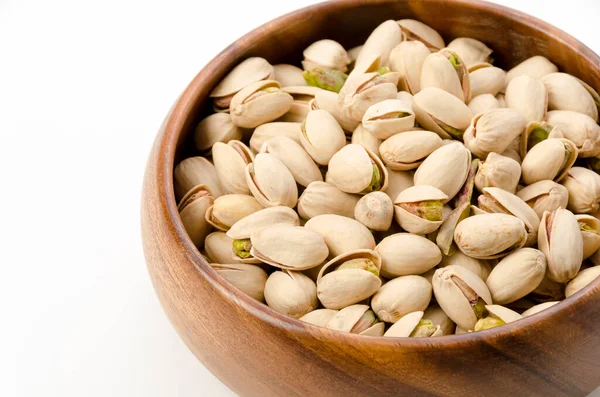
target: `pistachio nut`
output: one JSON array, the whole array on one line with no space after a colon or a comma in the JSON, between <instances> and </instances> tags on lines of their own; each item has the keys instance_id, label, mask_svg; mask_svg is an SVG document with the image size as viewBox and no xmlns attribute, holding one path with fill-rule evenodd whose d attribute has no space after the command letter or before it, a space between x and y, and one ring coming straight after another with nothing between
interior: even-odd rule
<instances>
[{"instance_id":1,"label":"pistachio nut","mask_svg":"<svg viewBox=\"0 0 600 397\"><path fill-rule=\"evenodd\" d=\"M227 193L234 194L249 194L250 190L245 179L245 169L248 164L253 163L254 155L250 149L240 141L234 140L227 143L217 142L213 145L213 160L217 175L223 187Z\"/></svg>"},{"instance_id":2,"label":"pistachio nut","mask_svg":"<svg viewBox=\"0 0 600 397\"><path fill-rule=\"evenodd\" d=\"M390 278L401 276L422 274L439 264L442 258L442 255L438 247L432 242L426 238L418 235L407 233L397 233L383 239L376 247L374 251L378 252L382 260L381 274L383 277Z\"/></svg>"},{"instance_id":3,"label":"pistachio nut","mask_svg":"<svg viewBox=\"0 0 600 397\"><path fill-rule=\"evenodd\" d=\"M539 285L543 279L545 274L547 265L545 256L541 251L531 248L522 248L503 258L494 268L487 279L486 283L495 303L503 305L513 302L527 295L535 290Z\"/></svg>"},{"instance_id":4,"label":"pistachio nut","mask_svg":"<svg viewBox=\"0 0 600 397\"><path fill-rule=\"evenodd\" d=\"M271 207L283 205L292 208L296 205L298 194L296 183L293 176L286 166L275 155L267 153L260 153L255 157L254 162L248 164L245 170L245 178L251 193L264 207Z\"/></svg>"},{"instance_id":5,"label":"pistachio nut","mask_svg":"<svg viewBox=\"0 0 600 397\"><path fill-rule=\"evenodd\" d=\"M345 49L338 42L328 39L324 39L313 43L303 51L304 60L302 62L303 70L308 70L316 68L333 69L343 72L347 72L347 67L350 62L350 59Z\"/></svg>"},{"instance_id":6,"label":"pistachio nut","mask_svg":"<svg viewBox=\"0 0 600 397\"><path fill-rule=\"evenodd\" d=\"M537 241L537 234L539 227L540 219L533 209L517 196L497 187L489 187L483 189L483 194L478 197L478 205L479 209L487 213L504 213L518 218L524 223L527 233L527 237L526 246L534 245Z\"/></svg>"},{"instance_id":7,"label":"pistachio nut","mask_svg":"<svg viewBox=\"0 0 600 397\"><path fill-rule=\"evenodd\" d=\"M394 202L395 219L403 229L411 233L420 234L426 234L431 233L438 229L442 223L442 214L443 202L448 201L448 196L440 190L432 186L426 185L418 185L409 188L400 193Z\"/></svg>"},{"instance_id":8,"label":"pistachio nut","mask_svg":"<svg viewBox=\"0 0 600 397\"><path fill-rule=\"evenodd\" d=\"M379 277L379 271L381 267L381 258L375 251L362 249L346 253L336 257L329 261L321 268L317 280L317 296L324 307L331 309L342 309L346 307L357 303L369 298L378 291L382 283Z\"/></svg>"},{"instance_id":9,"label":"pistachio nut","mask_svg":"<svg viewBox=\"0 0 600 397\"><path fill-rule=\"evenodd\" d=\"M522 133L519 140L519 155L524 159L528 152L536 145L549 138L563 138L561 127L554 127L545 122L533 121L535 122L529 122Z\"/></svg>"},{"instance_id":10,"label":"pistachio nut","mask_svg":"<svg viewBox=\"0 0 600 397\"><path fill-rule=\"evenodd\" d=\"M242 137L242 131L240 128L233 124L230 114L226 113L214 113L202 119L195 129L194 134L194 143L196 148L201 152L210 152L214 144L218 142L226 143L232 140L240 140Z\"/></svg>"},{"instance_id":11,"label":"pistachio nut","mask_svg":"<svg viewBox=\"0 0 600 397\"><path fill-rule=\"evenodd\" d=\"M177 206L178 211L180 212L188 205L200 198L206 196L212 196L212 192L210 190L207 186L202 184L195 186L187 192L179 202Z\"/></svg>"},{"instance_id":12,"label":"pistachio nut","mask_svg":"<svg viewBox=\"0 0 600 397\"><path fill-rule=\"evenodd\" d=\"M478 115L473 118L470 125L463 135L465 145L473 154L484 160L490 152L503 153L515 139L519 137L526 125L526 121L519 111L513 109L501 108L499 109L494 109Z\"/></svg>"},{"instance_id":13,"label":"pistachio nut","mask_svg":"<svg viewBox=\"0 0 600 397\"><path fill-rule=\"evenodd\" d=\"M547 276L554 281L561 283L565 283L575 277L581 266L583 254L583 240L579 224L573 213L565 209L560 208L553 212L545 212L541 221L538 236L538 247L545 255L547 259Z\"/></svg>"},{"instance_id":14,"label":"pistachio nut","mask_svg":"<svg viewBox=\"0 0 600 397\"><path fill-rule=\"evenodd\" d=\"M345 115L344 115L342 103L339 100L339 95L333 92L325 90L320 90L315 96L315 100L313 104L317 108L312 110L321 109L330 113L344 130L350 132L354 131L361 122Z\"/></svg>"},{"instance_id":15,"label":"pistachio nut","mask_svg":"<svg viewBox=\"0 0 600 397\"><path fill-rule=\"evenodd\" d=\"M375 241L373 236L369 229L356 220L343 216L332 214L324 214L313 217L306 222L305 227L316 232L322 236L329 249L330 258L338 256L342 254L360 249L375 249Z\"/></svg>"},{"instance_id":16,"label":"pistachio nut","mask_svg":"<svg viewBox=\"0 0 600 397\"><path fill-rule=\"evenodd\" d=\"M438 51L446 46L440 34L435 30L422 22L412 19L403 19L396 21L401 28L402 38L403 41L419 41L426 45L431 51Z\"/></svg>"},{"instance_id":17,"label":"pistachio nut","mask_svg":"<svg viewBox=\"0 0 600 397\"><path fill-rule=\"evenodd\" d=\"M571 140L576 144L579 151L579 157L594 157L600 154L600 126L589 116L577 112L564 110L555 110L547 112L546 121L552 125L559 127L564 138Z\"/></svg>"},{"instance_id":18,"label":"pistachio nut","mask_svg":"<svg viewBox=\"0 0 600 397\"><path fill-rule=\"evenodd\" d=\"M585 214L580 214L575 216L580 226L583 242L583 260L587 259L600 248L600 220L593 216Z\"/></svg>"},{"instance_id":19,"label":"pistachio nut","mask_svg":"<svg viewBox=\"0 0 600 397\"><path fill-rule=\"evenodd\" d=\"M544 303L550 301L559 301L565 299L565 286L563 283L559 283L550 279L547 274L546 275L540 284L529 296L536 302Z\"/></svg>"},{"instance_id":20,"label":"pistachio nut","mask_svg":"<svg viewBox=\"0 0 600 397\"><path fill-rule=\"evenodd\" d=\"M408 131L402 133L396 134L388 138L380 145L379 150L381 158L388 168L394 170L409 170L417 168L431 153L442 146L442 140L436 133L429 131Z\"/></svg>"},{"instance_id":21,"label":"pistachio nut","mask_svg":"<svg viewBox=\"0 0 600 397\"><path fill-rule=\"evenodd\" d=\"M235 125L245 128L254 128L260 125L277 119L282 116L290 110L293 100L291 95L281 90L278 82L273 80L264 80L250 84L242 89L232 98L230 106L232 121Z\"/></svg>"},{"instance_id":22,"label":"pistachio nut","mask_svg":"<svg viewBox=\"0 0 600 397\"><path fill-rule=\"evenodd\" d=\"M481 162L479 159L475 158L471 162L468 168L467 177L463 185L459 191L454 198L454 205L455 209L462 206L464 204L470 204L472 200L475 187L475 177L479 168L480 168Z\"/></svg>"},{"instance_id":23,"label":"pistachio nut","mask_svg":"<svg viewBox=\"0 0 600 397\"><path fill-rule=\"evenodd\" d=\"M581 271L567 284L565 290L565 294L567 298L573 295L593 282L596 278L600 276L600 267L596 266Z\"/></svg>"},{"instance_id":24,"label":"pistachio nut","mask_svg":"<svg viewBox=\"0 0 600 397\"><path fill-rule=\"evenodd\" d=\"M484 260L472 258L459 251L454 252L451 256L443 255L440 263L439 268L450 266L452 265L466 268L474 273L478 276L485 282L492 270L492 268L488 262Z\"/></svg>"},{"instance_id":25,"label":"pistachio nut","mask_svg":"<svg viewBox=\"0 0 600 397\"><path fill-rule=\"evenodd\" d=\"M343 192L330 183L317 181L309 184L300 197L298 201L298 213L304 219L308 220L318 215L327 214L334 214L354 218L354 210L359 200L360 196L350 194Z\"/></svg>"},{"instance_id":26,"label":"pistachio nut","mask_svg":"<svg viewBox=\"0 0 600 397\"><path fill-rule=\"evenodd\" d=\"M340 310L329 322L326 327L330 329L370 336L383 336L385 328L385 324L379 321L372 310L371 311L367 305L351 305Z\"/></svg>"},{"instance_id":27,"label":"pistachio nut","mask_svg":"<svg viewBox=\"0 0 600 397\"><path fill-rule=\"evenodd\" d=\"M281 87L296 86L302 86L307 84L303 76L303 70L294 65L286 64L277 64L273 66L273 79L279 82Z\"/></svg>"},{"instance_id":28,"label":"pistachio nut","mask_svg":"<svg viewBox=\"0 0 600 397\"><path fill-rule=\"evenodd\" d=\"M445 49L443 49L436 53L431 53L424 61L422 67L420 84L420 88L423 89L430 87L436 87L448 92L464 102L469 102L471 98L471 93L470 78L466 66L460 57L455 52Z\"/></svg>"},{"instance_id":29,"label":"pistachio nut","mask_svg":"<svg viewBox=\"0 0 600 397\"><path fill-rule=\"evenodd\" d=\"M527 239L527 232L524 222L520 219L514 216L502 213L488 213L469 217L458 223L454 235L454 240L460 250L467 255L479 259L490 259L502 257L522 247L525 243Z\"/></svg>"},{"instance_id":30,"label":"pistachio nut","mask_svg":"<svg viewBox=\"0 0 600 397\"><path fill-rule=\"evenodd\" d=\"M392 49L402 42L402 36L400 26L393 20L389 20L382 23L376 28L372 32L364 44L356 60L355 68L360 69L364 68L365 63L367 63L375 56L380 56L380 65L388 65Z\"/></svg>"},{"instance_id":31,"label":"pistachio nut","mask_svg":"<svg viewBox=\"0 0 600 397\"><path fill-rule=\"evenodd\" d=\"M463 267L451 265L437 270L434 275L433 282L433 292L438 303L443 310L457 326L467 330L472 330L479 319L483 318L485 310L485 305L492 303L491 295L484 281L471 271Z\"/></svg>"},{"instance_id":32,"label":"pistachio nut","mask_svg":"<svg viewBox=\"0 0 600 397\"><path fill-rule=\"evenodd\" d=\"M258 266L247 264L226 264L210 263L211 267L220 275L237 288L251 297L261 302L264 300L264 295L265 285L268 277L265 271Z\"/></svg>"},{"instance_id":33,"label":"pistachio nut","mask_svg":"<svg viewBox=\"0 0 600 397\"><path fill-rule=\"evenodd\" d=\"M524 182L529 185L544 180L553 180L559 182L566 177L567 173L576 161L578 153L578 149L574 142L563 138L549 138L534 146L527 154L523 160L522 165L522 177Z\"/></svg>"},{"instance_id":34,"label":"pistachio nut","mask_svg":"<svg viewBox=\"0 0 600 397\"><path fill-rule=\"evenodd\" d=\"M269 276L266 282L264 290L264 295L267 305L277 312L296 318L300 318L316 308L318 304L316 289L316 284L309 278L303 274L298 272L284 270L282 271L276 271Z\"/></svg>"},{"instance_id":35,"label":"pistachio nut","mask_svg":"<svg viewBox=\"0 0 600 397\"><path fill-rule=\"evenodd\" d=\"M558 67L551 62L546 58L542 56L535 56L525 60L507 72L506 77L506 83L507 85L515 78L522 75L525 75L540 79L546 75L553 73L558 72Z\"/></svg>"},{"instance_id":36,"label":"pistachio nut","mask_svg":"<svg viewBox=\"0 0 600 397\"><path fill-rule=\"evenodd\" d=\"M569 195L568 190L563 186L555 182L548 180L540 181L523 188L515 194L531 207L532 207L540 219L545 211L549 211L551 212L561 207L567 207Z\"/></svg>"},{"instance_id":37,"label":"pistachio nut","mask_svg":"<svg viewBox=\"0 0 600 397\"><path fill-rule=\"evenodd\" d=\"M488 63L482 62L470 66L468 70L469 72L470 88L472 97L475 97L486 94L496 95L503 89L505 82L505 71Z\"/></svg>"},{"instance_id":38,"label":"pistachio nut","mask_svg":"<svg viewBox=\"0 0 600 397\"><path fill-rule=\"evenodd\" d=\"M353 119L360 122L370 106L387 99L395 99L397 94L397 83L391 82L384 76L376 72L371 73L357 74L349 77L339 94L339 102L342 108L343 115L347 118Z\"/></svg>"},{"instance_id":39,"label":"pistachio nut","mask_svg":"<svg viewBox=\"0 0 600 397\"><path fill-rule=\"evenodd\" d=\"M362 119L362 127L379 139L386 139L398 133L411 130L414 126L415 122L415 116L410 106L409 106L402 101L397 99L387 99L373 105L368 108Z\"/></svg>"},{"instance_id":40,"label":"pistachio nut","mask_svg":"<svg viewBox=\"0 0 600 397\"><path fill-rule=\"evenodd\" d=\"M207 222L217 229L223 231L229 230L232 225L251 214L263 209L264 207L252 196L240 194L227 194L215 199L213 205L207 209L205 216Z\"/></svg>"},{"instance_id":41,"label":"pistachio nut","mask_svg":"<svg viewBox=\"0 0 600 397\"><path fill-rule=\"evenodd\" d=\"M201 186L197 189L195 189L195 194L187 200L182 200L182 204L179 208L179 213L184 227L190 239L196 247L201 248L204 244L205 237L210 233L212 226L206 221L205 216L206 212L213 204L214 198L204 186Z\"/></svg>"},{"instance_id":42,"label":"pistachio nut","mask_svg":"<svg viewBox=\"0 0 600 397\"><path fill-rule=\"evenodd\" d=\"M299 320L309 324L324 327L332 320L339 311L331 309L316 309L299 318Z\"/></svg>"},{"instance_id":43,"label":"pistachio nut","mask_svg":"<svg viewBox=\"0 0 600 397\"><path fill-rule=\"evenodd\" d=\"M432 294L432 286L425 278L413 275L408 275L395 278L385 283L371 299L371 307L379 319L384 322L391 323L395 323L404 316L415 311L422 311L426 309L430 302Z\"/></svg>"},{"instance_id":44,"label":"pistachio nut","mask_svg":"<svg viewBox=\"0 0 600 397\"><path fill-rule=\"evenodd\" d=\"M406 315L390 327L383 336L386 337L399 337L422 338L435 337L444 335L439 325L435 325L431 320L423 318L424 314L422 311L417 311Z\"/></svg>"},{"instance_id":45,"label":"pistachio nut","mask_svg":"<svg viewBox=\"0 0 600 397\"><path fill-rule=\"evenodd\" d=\"M473 38L459 37L450 42L446 48L457 53L466 65L467 67L481 62L492 63L491 55L493 51L482 42Z\"/></svg>"},{"instance_id":46,"label":"pistachio nut","mask_svg":"<svg viewBox=\"0 0 600 397\"><path fill-rule=\"evenodd\" d=\"M437 188L446 194L449 198L445 202L457 195L468 177L471 161L471 153L459 142L454 142L450 144L442 146L431 153L418 168L414 176L414 185L429 185Z\"/></svg>"},{"instance_id":47,"label":"pistachio nut","mask_svg":"<svg viewBox=\"0 0 600 397\"><path fill-rule=\"evenodd\" d=\"M575 78L588 92L591 95L598 110L600 113L600 94L592 87L584 81L576 77Z\"/></svg>"},{"instance_id":48,"label":"pistachio nut","mask_svg":"<svg viewBox=\"0 0 600 397\"><path fill-rule=\"evenodd\" d=\"M390 70L400 73L399 86L402 90L406 91L412 94L416 94L421 90L420 86L423 64L430 53L429 49L420 41L404 41L392 49L390 56Z\"/></svg>"},{"instance_id":49,"label":"pistachio nut","mask_svg":"<svg viewBox=\"0 0 600 397\"><path fill-rule=\"evenodd\" d=\"M320 170L309 155L303 148L303 147L289 138L282 136L271 138L271 139L264 143L261 149L261 153L269 153L275 155L288 169L298 184L302 186L306 186L315 181L322 181L323 179Z\"/></svg>"},{"instance_id":50,"label":"pistachio nut","mask_svg":"<svg viewBox=\"0 0 600 397\"><path fill-rule=\"evenodd\" d=\"M496 109L501 107L499 102L496 97L490 94L482 94L477 96L476 96L468 103L468 107L472 114L475 115L485 112L489 110Z\"/></svg>"},{"instance_id":51,"label":"pistachio nut","mask_svg":"<svg viewBox=\"0 0 600 397\"><path fill-rule=\"evenodd\" d=\"M456 245L454 242L454 235L456 227L459 223L470 215L471 206L470 205L470 201L459 204L458 203L456 208L445 218L437 232L435 240L436 244L444 255L451 255L453 256L457 254Z\"/></svg>"},{"instance_id":52,"label":"pistachio nut","mask_svg":"<svg viewBox=\"0 0 600 397\"><path fill-rule=\"evenodd\" d=\"M475 177L475 185L480 192L487 187L497 187L505 190L511 193L515 193L521 176L521 168L518 162L511 158L492 152L491 152L479 168Z\"/></svg>"},{"instance_id":53,"label":"pistachio nut","mask_svg":"<svg viewBox=\"0 0 600 397\"><path fill-rule=\"evenodd\" d=\"M253 232L250 237L251 248L250 251L251 256L259 260L272 266L284 269L297 271L311 268L322 264L329 255L329 251L322 236L314 231L301 226L294 226L282 224L268 226Z\"/></svg>"},{"instance_id":54,"label":"pistachio nut","mask_svg":"<svg viewBox=\"0 0 600 397\"><path fill-rule=\"evenodd\" d=\"M273 66L268 63L265 59L258 57L252 57L245 60L239 64L227 74L223 80L212 90L210 96L213 100L215 110L220 111L225 111L229 109L233 96L245 87L253 83L271 78L273 73Z\"/></svg>"},{"instance_id":55,"label":"pistachio nut","mask_svg":"<svg viewBox=\"0 0 600 397\"><path fill-rule=\"evenodd\" d=\"M416 116L417 122L426 129L434 132L444 139L462 139L464 132L469 126L473 115L467 106L461 100L449 93L437 87L429 87L423 89L414 96L412 108Z\"/></svg>"},{"instance_id":56,"label":"pistachio nut","mask_svg":"<svg viewBox=\"0 0 600 397\"><path fill-rule=\"evenodd\" d=\"M459 335L464 334L472 332L470 331L465 329L460 327L461 326L456 326L455 335Z\"/></svg>"},{"instance_id":57,"label":"pistachio nut","mask_svg":"<svg viewBox=\"0 0 600 397\"><path fill-rule=\"evenodd\" d=\"M414 96L410 93L406 91L399 91L397 94L396 99L400 100L410 107L412 110L413 97Z\"/></svg>"},{"instance_id":58,"label":"pistachio nut","mask_svg":"<svg viewBox=\"0 0 600 397\"><path fill-rule=\"evenodd\" d=\"M259 126L255 129L249 142L250 148L255 152L259 152L263 144L270 139L275 137L284 136L291 139L296 143L300 144L301 127L302 123L296 122L272 122L270 123L266 123Z\"/></svg>"},{"instance_id":59,"label":"pistachio nut","mask_svg":"<svg viewBox=\"0 0 600 397\"><path fill-rule=\"evenodd\" d=\"M557 301L551 301L553 302L548 302L539 304L528 309L521 314L524 317L528 317L538 313L551 307L559 303L561 303Z\"/></svg>"},{"instance_id":60,"label":"pistachio nut","mask_svg":"<svg viewBox=\"0 0 600 397\"><path fill-rule=\"evenodd\" d=\"M597 211L600 207L600 175L592 171L582 167L573 167L567 172L567 176L562 182L563 186L569 191L569 197L568 208L575 213L589 213Z\"/></svg>"},{"instance_id":61,"label":"pistachio nut","mask_svg":"<svg viewBox=\"0 0 600 397\"><path fill-rule=\"evenodd\" d=\"M302 145L308 154L320 165L328 165L333 155L345 146L346 140L344 132L333 116L325 110L311 110L307 116L305 121L302 125L300 138Z\"/></svg>"},{"instance_id":62,"label":"pistachio nut","mask_svg":"<svg viewBox=\"0 0 600 397\"><path fill-rule=\"evenodd\" d=\"M314 69L307 70L303 72L303 76L307 84L310 86L336 93L340 93L339 92L345 83L348 77L344 72L335 69L313 68Z\"/></svg>"},{"instance_id":63,"label":"pistachio nut","mask_svg":"<svg viewBox=\"0 0 600 397\"><path fill-rule=\"evenodd\" d=\"M389 181L387 189L384 191L390 198L393 202L402 191L414 185L413 178L413 174L408 171L397 171L387 168Z\"/></svg>"},{"instance_id":64,"label":"pistachio nut","mask_svg":"<svg viewBox=\"0 0 600 397\"><path fill-rule=\"evenodd\" d=\"M359 45L348 50L347 51L349 57L351 61L351 63L349 69L352 69L356 62L361 51L362 51L363 45Z\"/></svg>"},{"instance_id":65,"label":"pistachio nut","mask_svg":"<svg viewBox=\"0 0 600 397\"><path fill-rule=\"evenodd\" d=\"M380 159L374 154L360 145L354 144L350 144L343 147L332 156L328 167L329 181L342 191L349 193L354 193L365 194L374 191L383 191L387 188L388 180L388 175L387 170Z\"/></svg>"},{"instance_id":66,"label":"pistachio nut","mask_svg":"<svg viewBox=\"0 0 600 397\"><path fill-rule=\"evenodd\" d=\"M213 197L218 197L224 194L224 190L222 186L214 166L210 161L203 157L198 156L187 158L183 160L175 167L174 174L174 186L176 198L179 199L183 198L190 190L199 185L204 185L210 192Z\"/></svg>"},{"instance_id":67,"label":"pistachio nut","mask_svg":"<svg viewBox=\"0 0 600 397\"><path fill-rule=\"evenodd\" d=\"M352 144L358 144L369 150L379 157L381 157L379 150L382 141L366 130L362 123L354 130L352 134L351 141Z\"/></svg>"},{"instance_id":68,"label":"pistachio nut","mask_svg":"<svg viewBox=\"0 0 600 397\"><path fill-rule=\"evenodd\" d=\"M598 122L598 109L593 97L587 89L574 77L565 73L552 73L545 76L541 79L548 91L548 108L551 110L567 110L577 112L588 115L596 122Z\"/></svg>"},{"instance_id":69,"label":"pistachio nut","mask_svg":"<svg viewBox=\"0 0 600 397\"><path fill-rule=\"evenodd\" d=\"M370 229L376 231L385 231L389 229L391 225L394 212L394 206L391 199L384 192L372 192L363 196L357 203L354 210L354 218L361 223Z\"/></svg>"},{"instance_id":70,"label":"pistachio nut","mask_svg":"<svg viewBox=\"0 0 600 397\"><path fill-rule=\"evenodd\" d=\"M439 305L435 304L429 306L425 311L422 319L431 321L434 326L439 326L441 335L451 335L455 333L456 325L441 308Z\"/></svg>"},{"instance_id":71,"label":"pistachio nut","mask_svg":"<svg viewBox=\"0 0 600 397\"><path fill-rule=\"evenodd\" d=\"M488 313L488 315L478 320L474 327L474 331L482 331L516 321L523 318L520 314L512 310L502 306L498 305L486 305L485 309Z\"/></svg>"},{"instance_id":72,"label":"pistachio nut","mask_svg":"<svg viewBox=\"0 0 600 397\"><path fill-rule=\"evenodd\" d=\"M285 92L291 95L293 99L290 110L278 119L279 122L303 122L310 109L309 102L313 100L317 92L322 90L320 88L312 86L307 86L294 86L282 87L281 91Z\"/></svg>"},{"instance_id":73,"label":"pistachio nut","mask_svg":"<svg viewBox=\"0 0 600 397\"><path fill-rule=\"evenodd\" d=\"M543 121L545 117L548 105L548 92L545 85L540 79L526 75L522 75L515 78L509 83L506 89L505 98L508 108L514 109L520 112L527 122Z\"/></svg>"},{"instance_id":74,"label":"pistachio nut","mask_svg":"<svg viewBox=\"0 0 600 397\"><path fill-rule=\"evenodd\" d=\"M233 257L232 254L233 239L229 237L223 232L218 231L211 233L206 237L204 247L206 253L207 261L211 263L228 264L232 264L245 263L238 257Z\"/></svg>"},{"instance_id":75,"label":"pistachio nut","mask_svg":"<svg viewBox=\"0 0 600 397\"><path fill-rule=\"evenodd\" d=\"M507 107L505 99L505 95L502 93L500 93L495 96L500 106L498 107L502 108L506 108Z\"/></svg>"}]
</instances>

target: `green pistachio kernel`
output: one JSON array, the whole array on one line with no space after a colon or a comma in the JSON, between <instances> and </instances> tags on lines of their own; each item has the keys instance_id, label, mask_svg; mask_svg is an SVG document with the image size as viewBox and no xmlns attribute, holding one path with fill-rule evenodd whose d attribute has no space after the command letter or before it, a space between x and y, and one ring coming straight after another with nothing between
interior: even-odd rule
<instances>
[{"instance_id":1,"label":"green pistachio kernel","mask_svg":"<svg viewBox=\"0 0 600 397\"><path fill-rule=\"evenodd\" d=\"M372 161L372 177L371 181L369 185L362 193L366 193L374 191L379 191L381 187L382 182L381 179L381 173L377 165Z\"/></svg>"},{"instance_id":2,"label":"green pistachio kernel","mask_svg":"<svg viewBox=\"0 0 600 397\"><path fill-rule=\"evenodd\" d=\"M337 93L339 92L345 83L348 76L344 73L338 70L328 69L317 68L304 71L303 76L309 86L313 86Z\"/></svg>"},{"instance_id":3,"label":"green pistachio kernel","mask_svg":"<svg viewBox=\"0 0 600 397\"><path fill-rule=\"evenodd\" d=\"M381 67L377 69L377 73L380 73L378 74L383 75L390 72L390 69L387 67Z\"/></svg>"},{"instance_id":4,"label":"green pistachio kernel","mask_svg":"<svg viewBox=\"0 0 600 397\"><path fill-rule=\"evenodd\" d=\"M453 66L459 66L461 65L461 61L460 60L455 53L450 53L448 60L450 61Z\"/></svg>"},{"instance_id":5,"label":"green pistachio kernel","mask_svg":"<svg viewBox=\"0 0 600 397\"><path fill-rule=\"evenodd\" d=\"M261 91L268 93L278 92L279 90L279 88L277 87L267 87L260 90Z\"/></svg>"},{"instance_id":6,"label":"green pistachio kernel","mask_svg":"<svg viewBox=\"0 0 600 397\"><path fill-rule=\"evenodd\" d=\"M427 319L422 319L410 335L410 337L420 338L423 337L431 337L436 331L438 327L434 326L432 321Z\"/></svg>"},{"instance_id":7,"label":"green pistachio kernel","mask_svg":"<svg viewBox=\"0 0 600 397\"><path fill-rule=\"evenodd\" d=\"M598 232L592 227L586 223L582 221L579 222L581 232L582 231L586 231L598 234Z\"/></svg>"},{"instance_id":8,"label":"green pistachio kernel","mask_svg":"<svg viewBox=\"0 0 600 397\"><path fill-rule=\"evenodd\" d=\"M548 139L550 133L552 129L552 127L546 124L541 124L532 130L528 138L527 145L527 151L531 150L534 146L543 141Z\"/></svg>"},{"instance_id":9,"label":"green pistachio kernel","mask_svg":"<svg viewBox=\"0 0 600 397\"><path fill-rule=\"evenodd\" d=\"M361 258L356 258L358 259L353 259L345 262L337 268L337 270L346 269L358 269L365 270L375 275L375 276L379 276L379 271L376 265L370 260Z\"/></svg>"},{"instance_id":10,"label":"green pistachio kernel","mask_svg":"<svg viewBox=\"0 0 600 397\"><path fill-rule=\"evenodd\" d=\"M442 211L443 207L442 201L438 200L431 200L427 201L416 202L406 203L400 203L399 206L412 214L424 219L435 222L442 220L443 215Z\"/></svg>"},{"instance_id":11,"label":"green pistachio kernel","mask_svg":"<svg viewBox=\"0 0 600 397\"><path fill-rule=\"evenodd\" d=\"M233 241L233 251L235 255L243 259L250 257L250 250L252 246L250 240L251 239L237 239Z\"/></svg>"},{"instance_id":12,"label":"green pistachio kernel","mask_svg":"<svg viewBox=\"0 0 600 397\"><path fill-rule=\"evenodd\" d=\"M483 318L483 317L487 310L485 306L486 306L486 304L484 300L480 298L479 297L475 303L471 303L473 311L477 315L475 316L479 319Z\"/></svg>"},{"instance_id":13,"label":"green pistachio kernel","mask_svg":"<svg viewBox=\"0 0 600 397\"><path fill-rule=\"evenodd\" d=\"M474 331L480 331L485 330L503 325L505 324L505 322L499 318L493 317L489 316L491 317L480 318L482 319L478 320L474 328Z\"/></svg>"}]
</instances>

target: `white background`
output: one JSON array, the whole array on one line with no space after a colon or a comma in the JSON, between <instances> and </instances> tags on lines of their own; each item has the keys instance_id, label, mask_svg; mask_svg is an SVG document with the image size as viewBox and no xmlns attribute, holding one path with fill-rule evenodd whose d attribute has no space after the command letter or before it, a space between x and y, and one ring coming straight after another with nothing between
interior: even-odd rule
<instances>
[{"instance_id":1,"label":"white background","mask_svg":"<svg viewBox=\"0 0 600 397\"><path fill-rule=\"evenodd\" d=\"M0 193L0 396L145 396L233 396L189 352L163 314L146 273L140 238L139 205L143 169L156 132L176 97L203 66L224 47L253 28L288 11L315 3L311 0L165 1L106 0L101 2L57 0L49 1L0 0L0 174L3 187ZM550 1L546 0L501 0L495 1L528 12L565 30L599 53L600 47L597 24L600 16L599 0Z\"/></svg>"}]
</instances>

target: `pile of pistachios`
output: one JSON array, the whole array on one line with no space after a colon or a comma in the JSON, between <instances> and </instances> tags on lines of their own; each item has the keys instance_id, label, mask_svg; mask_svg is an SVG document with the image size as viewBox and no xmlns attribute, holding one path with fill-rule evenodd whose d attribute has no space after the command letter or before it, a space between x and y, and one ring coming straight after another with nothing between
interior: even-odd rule
<instances>
[{"instance_id":1,"label":"pile of pistachios","mask_svg":"<svg viewBox=\"0 0 600 397\"><path fill-rule=\"evenodd\" d=\"M535 56L507 71L493 65L492 50L474 38L456 38L447 45L433 28L414 20L386 21L376 28L363 45L349 50L327 38L305 48L301 68L287 64L272 65L260 56L246 59L229 72L210 94L213 112L198 123L192 138L198 156L183 159L174 170L174 187L181 219L191 239L215 271L239 289L278 312L315 325L363 335L401 337L429 337L479 331L513 322L546 309L579 291L600 275L600 127L598 123L599 94L585 82L563 72L547 58Z\"/></svg>"}]
</instances>

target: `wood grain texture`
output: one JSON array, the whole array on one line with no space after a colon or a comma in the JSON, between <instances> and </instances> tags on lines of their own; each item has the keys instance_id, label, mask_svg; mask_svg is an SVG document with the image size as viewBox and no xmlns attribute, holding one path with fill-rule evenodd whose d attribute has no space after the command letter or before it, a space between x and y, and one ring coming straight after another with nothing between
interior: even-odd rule
<instances>
[{"instance_id":1,"label":"wood grain texture","mask_svg":"<svg viewBox=\"0 0 600 397\"><path fill-rule=\"evenodd\" d=\"M147 165L142 201L142 227L145 255L152 281L165 311L184 341L205 366L237 393L243 396L531 396L585 396L600 384L600 281L538 315L501 327L478 333L430 339L393 339L362 337L311 326L281 315L239 292L208 266L187 236L177 213L173 189L172 172L175 161L192 152L185 143L198 120L206 113L208 93L228 70L245 58L256 55L263 56L271 62L299 62L302 49L317 39L332 38L349 47L363 42L371 30L386 19L416 18L437 29L447 41L458 36L473 37L483 41L495 50L495 57L501 66L510 67L530 56L546 55L562 70L580 77L600 90L600 57L565 33L530 16L492 4L470 1L419 0L411 1L381 0L349 0L324 3L292 13L259 27L224 50L198 74L170 111L157 137Z\"/></svg>"}]
</instances>

